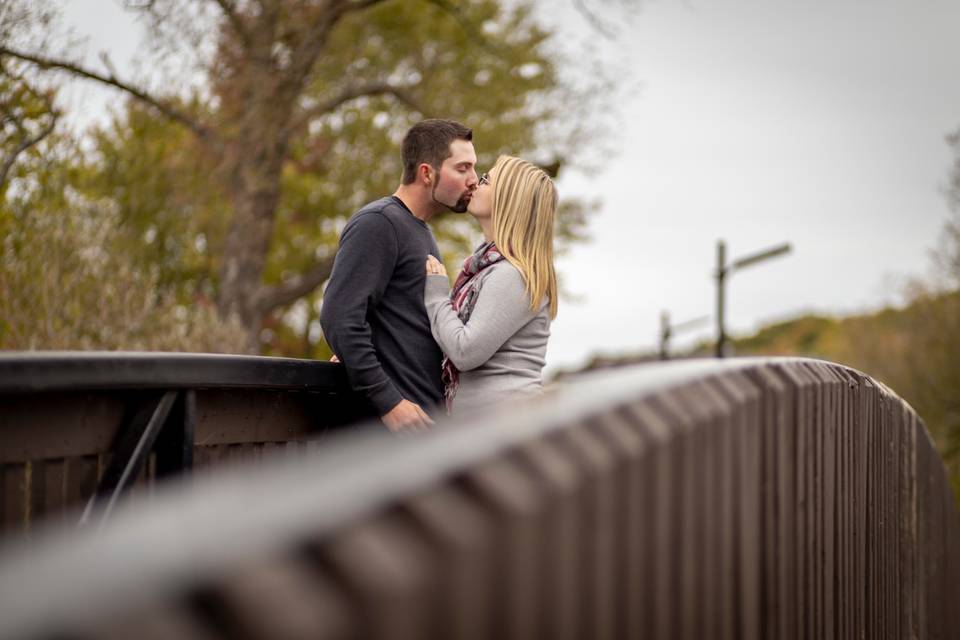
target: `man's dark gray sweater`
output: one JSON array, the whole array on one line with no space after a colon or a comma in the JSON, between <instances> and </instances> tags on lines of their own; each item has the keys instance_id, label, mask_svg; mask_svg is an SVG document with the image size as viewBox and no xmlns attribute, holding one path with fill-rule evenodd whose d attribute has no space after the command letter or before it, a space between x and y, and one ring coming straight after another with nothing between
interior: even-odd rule
<instances>
[{"instance_id":1,"label":"man's dark gray sweater","mask_svg":"<svg viewBox=\"0 0 960 640\"><path fill-rule=\"evenodd\" d=\"M389 196L366 205L349 220L342 233L330 280L323 299L321 323L327 341L346 368L351 386L369 399L378 415L385 415L403 398L417 403L428 413L442 403L443 387L440 377L442 353L433 338L423 299L426 255L440 256L437 244L427 224L415 217L399 198Z\"/></svg>"}]
</instances>

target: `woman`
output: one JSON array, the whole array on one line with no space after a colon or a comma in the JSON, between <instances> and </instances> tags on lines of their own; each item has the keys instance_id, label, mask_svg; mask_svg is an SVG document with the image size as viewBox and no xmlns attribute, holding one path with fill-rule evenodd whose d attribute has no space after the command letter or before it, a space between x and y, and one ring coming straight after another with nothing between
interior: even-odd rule
<instances>
[{"instance_id":1,"label":"woman","mask_svg":"<svg viewBox=\"0 0 960 640\"><path fill-rule=\"evenodd\" d=\"M465 262L451 292L443 264L428 255L426 265L425 303L434 337L444 353L443 372L447 410L452 413L488 406L506 396L536 394L542 389L542 372L551 320L557 314L557 286L553 258L553 237L557 195L554 184L545 172L527 161L502 155L489 173L481 177L467 210L480 224L486 241Z\"/></svg>"}]
</instances>

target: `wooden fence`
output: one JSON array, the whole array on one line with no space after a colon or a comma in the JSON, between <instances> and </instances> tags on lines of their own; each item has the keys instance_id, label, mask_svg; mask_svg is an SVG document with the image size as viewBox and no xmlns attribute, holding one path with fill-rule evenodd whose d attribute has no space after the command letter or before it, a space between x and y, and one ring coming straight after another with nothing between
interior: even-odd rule
<instances>
[{"instance_id":1,"label":"wooden fence","mask_svg":"<svg viewBox=\"0 0 960 640\"><path fill-rule=\"evenodd\" d=\"M950 638L960 630L960 522L943 467L919 418L893 393L861 373L830 363L791 359L671 362L587 376L566 385L537 403L496 406L487 415L445 422L423 437L392 438L376 425L327 439L324 445L296 460L277 460L158 488L150 501L125 500L99 531L51 530L0 550L0 637L153 638Z\"/></svg>"}]
</instances>

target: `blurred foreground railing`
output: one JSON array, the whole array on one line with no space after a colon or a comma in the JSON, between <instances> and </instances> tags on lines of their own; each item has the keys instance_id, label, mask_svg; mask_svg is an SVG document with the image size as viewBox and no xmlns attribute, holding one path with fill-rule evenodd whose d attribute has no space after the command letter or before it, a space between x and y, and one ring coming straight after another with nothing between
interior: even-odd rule
<instances>
[{"instance_id":1,"label":"blurred foreground railing","mask_svg":"<svg viewBox=\"0 0 960 640\"><path fill-rule=\"evenodd\" d=\"M656 637L826 638L830 637L947 638L960 630L960 522L941 463L920 420L904 402L866 376L836 365L804 360L682 361L587 376L532 405L499 405L480 418L442 424L425 437L394 438L378 427L338 435L299 460L273 461L157 489L150 501L126 500L100 530L58 530L0 550L0 637L157 638L573 638Z\"/></svg>"},{"instance_id":2,"label":"blurred foreground railing","mask_svg":"<svg viewBox=\"0 0 960 640\"><path fill-rule=\"evenodd\" d=\"M325 431L356 420L362 413L355 397L349 393L342 368L331 363L289 359L202 354L85 352L20 352L0 355L0 534L28 536L38 523L48 519L105 517L123 492L150 491L155 479L197 468L203 469L224 463L257 459L272 448L297 449Z\"/></svg>"}]
</instances>

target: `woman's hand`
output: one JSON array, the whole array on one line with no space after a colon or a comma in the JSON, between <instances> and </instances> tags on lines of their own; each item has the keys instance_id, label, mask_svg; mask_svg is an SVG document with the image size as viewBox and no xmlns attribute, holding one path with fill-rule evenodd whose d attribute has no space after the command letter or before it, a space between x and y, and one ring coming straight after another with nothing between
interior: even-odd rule
<instances>
[{"instance_id":1,"label":"woman's hand","mask_svg":"<svg viewBox=\"0 0 960 640\"><path fill-rule=\"evenodd\" d=\"M445 267L438 259L431 255L428 255L426 259L426 275L441 275L446 276L447 274Z\"/></svg>"}]
</instances>

